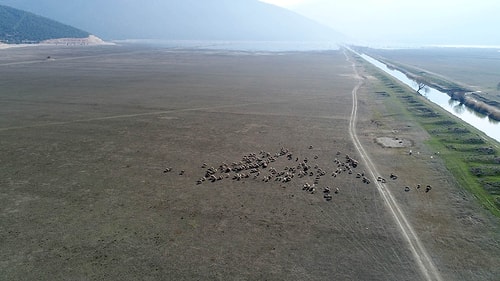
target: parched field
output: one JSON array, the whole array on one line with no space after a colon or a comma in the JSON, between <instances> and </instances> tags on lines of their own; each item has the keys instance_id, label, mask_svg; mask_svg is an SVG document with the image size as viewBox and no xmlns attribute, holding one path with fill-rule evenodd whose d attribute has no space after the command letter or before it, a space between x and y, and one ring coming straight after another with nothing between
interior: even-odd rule
<instances>
[{"instance_id":1,"label":"parched field","mask_svg":"<svg viewBox=\"0 0 500 281\"><path fill-rule=\"evenodd\" d=\"M360 161L349 134L353 88L358 82L342 51L262 54L221 51L191 51L121 47L98 47L81 49L49 48L2 50L0 68L0 280L422 280L423 276L407 243L374 185L375 178L363 178L366 166L361 160L357 166L345 156ZM425 132L406 115L402 106L378 93L384 87L369 71L359 68L366 80L359 92L358 136L408 218L444 280L494 280L500 273L498 262L500 255L498 220L481 208L473 198L457 186L436 153L424 145ZM410 147L387 147L376 143L377 138L406 140ZM398 174L398 179L390 179L390 173ZM425 192L426 185L432 185L432 190ZM416 153L409 157L409 148Z\"/></svg>"}]
</instances>

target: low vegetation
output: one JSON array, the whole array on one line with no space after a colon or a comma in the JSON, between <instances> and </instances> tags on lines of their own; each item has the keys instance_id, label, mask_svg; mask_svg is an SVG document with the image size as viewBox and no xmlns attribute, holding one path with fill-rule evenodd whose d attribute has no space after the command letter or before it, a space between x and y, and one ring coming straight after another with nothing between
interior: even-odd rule
<instances>
[{"instance_id":1,"label":"low vegetation","mask_svg":"<svg viewBox=\"0 0 500 281\"><path fill-rule=\"evenodd\" d=\"M429 134L430 138L427 142L445 162L448 169L456 178L460 186L471 192L481 203L484 207L500 218L500 154L497 142L436 106L415 92L400 84L374 67L365 63L366 67L380 82L381 86L385 91L384 96L393 107L395 103L400 106L399 110L405 107L408 115L415 119Z\"/></svg>"},{"instance_id":2,"label":"low vegetation","mask_svg":"<svg viewBox=\"0 0 500 281\"><path fill-rule=\"evenodd\" d=\"M417 81L418 88L417 92L425 88L426 85L430 85L431 87L439 90L439 91L447 93L452 99L458 101L473 110L488 117L493 120L500 121L500 103L497 101L489 99L469 88L458 84L457 83L424 71L419 70L410 66L394 62L388 62L386 59L378 57L378 59L388 65L391 69L396 69L406 74L409 78Z\"/></svg>"},{"instance_id":3,"label":"low vegetation","mask_svg":"<svg viewBox=\"0 0 500 281\"><path fill-rule=\"evenodd\" d=\"M449 49L401 50L386 50L363 48L358 48L363 52L368 53L387 64L390 68L398 69L412 79L420 81L448 94L451 98L458 101L473 110L493 120L500 121L500 90L498 82L498 52L494 49Z\"/></svg>"}]
</instances>

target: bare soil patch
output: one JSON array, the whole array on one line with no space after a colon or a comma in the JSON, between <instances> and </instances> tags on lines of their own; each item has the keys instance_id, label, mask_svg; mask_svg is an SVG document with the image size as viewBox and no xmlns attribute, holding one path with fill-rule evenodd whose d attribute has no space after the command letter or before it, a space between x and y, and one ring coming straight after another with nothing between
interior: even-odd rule
<instances>
[{"instance_id":1,"label":"bare soil patch","mask_svg":"<svg viewBox=\"0 0 500 281\"><path fill-rule=\"evenodd\" d=\"M388 148L398 148L411 147L413 143L409 140L401 139L397 137L379 137L374 140L383 147Z\"/></svg>"}]
</instances>

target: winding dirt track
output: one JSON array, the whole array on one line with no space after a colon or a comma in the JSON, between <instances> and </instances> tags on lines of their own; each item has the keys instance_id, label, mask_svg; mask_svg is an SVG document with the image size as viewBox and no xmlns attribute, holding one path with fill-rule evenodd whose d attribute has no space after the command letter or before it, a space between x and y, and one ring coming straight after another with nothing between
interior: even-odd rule
<instances>
[{"instance_id":1,"label":"winding dirt track","mask_svg":"<svg viewBox=\"0 0 500 281\"><path fill-rule=\"evenodd\" d=\"M387 189L383 183L377 181L376 179L380 174L377 170L376 166L371 159L363 147L357 135L356 129L357 113L358 108L357 101L357 92L363 84L363 79L357 71L355 62L351 60L347 54L347 52L344 48L344 54L347 61L352 63L353 70L358 81L357 85L353 88L352 93L353 105L350 119L349 132L351 138L362 160L366 163L366 167L368 172L374 180L373 181L385 203L391 213L403 236L408 243L409 247L422 274L425 280L434 280L441 281L442 279L439 272L410 224L389 189Z\"/></svg>"}]
</instances>

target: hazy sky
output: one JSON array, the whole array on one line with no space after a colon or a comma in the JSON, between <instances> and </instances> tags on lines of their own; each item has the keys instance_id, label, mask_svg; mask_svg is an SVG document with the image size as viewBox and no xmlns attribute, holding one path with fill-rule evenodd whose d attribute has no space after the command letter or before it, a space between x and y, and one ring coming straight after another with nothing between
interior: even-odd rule
<instances>
[{"instance_id":1,"label":"hazy sky","mask_svg":"<svg viewBox=\"0 0 500 281\"><path fill-rule=\"evenodd\" d=\"M327 25L356 39L371 43L386 44L454 44L477 45L500 45L500 0L494 0L261 0L261 1L284 7Z\"/></svg>"}]
</instances>

